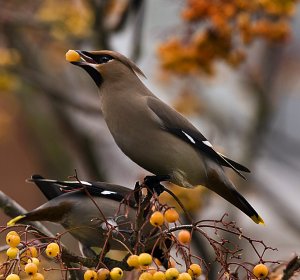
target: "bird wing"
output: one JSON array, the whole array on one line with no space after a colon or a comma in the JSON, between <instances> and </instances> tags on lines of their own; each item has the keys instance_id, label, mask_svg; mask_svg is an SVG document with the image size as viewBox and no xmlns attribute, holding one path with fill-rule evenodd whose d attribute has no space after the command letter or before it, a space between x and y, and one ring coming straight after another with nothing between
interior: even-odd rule
<instances>
[{"instance_id":1,"label":"bird wing","mask_svg":"<svg viewBox=\"0 0 300 280\"><path fill-rule=\"evenodd\" d=\"M250 172L250 170L244 166L226 157L220 153L215 150L210 142L184 117L176 111L167 105L157 98L153 97L147 97L147 104L153 113L158 117L161 122L162 128L175 135L186 142L190 144L202 153L203 153L211 159L223 166L229 167L235 171L235 172L244 179L246 178L238 171Z\"/></svg>"},{"instance_id":2,"label":"bird wing","mask_svg":"<svg viewBox=\"0 0 300 280\"><path fill-rule=\"evenodd\" d=\"M48 200L61 195L69 191L73 191L80 190L84 188L88 191L91 196L99 197L103 197L117 201L121 202L125 199L127 199L131 207L135 205L135 201L132 194L132 189L127 188L123 186L117 185L112 184L104 182L68 181L61 181L49 179L46 179L39 175L34 175L26 181L34 182L46 196ZM55 196L50 197L49 194L53 192L55 190Z\"/></svg>"}]
</instances>

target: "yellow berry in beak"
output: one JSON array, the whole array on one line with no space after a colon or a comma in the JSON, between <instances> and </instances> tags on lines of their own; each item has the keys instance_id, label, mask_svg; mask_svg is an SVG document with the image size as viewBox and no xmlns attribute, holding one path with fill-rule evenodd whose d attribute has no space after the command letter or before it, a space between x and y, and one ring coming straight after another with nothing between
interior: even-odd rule
<instances>
[{"instance_id":1,"label":"yellow berry in beak","mask_svg":"<svg viewBox=\"0 0 300 280\"><path fill-rule=\"evenodd\" d=\"M66 55L66 60L70 62L75 62L80 60L80 56L77 52L73 50L69 50L66 54L65 57Z\"/></svg>"}]
</instances>

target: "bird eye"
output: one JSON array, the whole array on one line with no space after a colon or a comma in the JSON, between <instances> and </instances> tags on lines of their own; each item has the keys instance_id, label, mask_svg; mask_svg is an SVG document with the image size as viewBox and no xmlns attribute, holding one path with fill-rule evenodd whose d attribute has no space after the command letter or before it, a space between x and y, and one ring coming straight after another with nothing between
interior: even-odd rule
<instances>
[{"instance_id":1,"label":"bird eye","mask_svg":"<svg viewBox=\"0 0 300 280\"><path fill-rule=\"evenodd\" d=\"M114 58L108 54L99 54L91 52L84 51L80 51L81 56L86 62L94 64L102 64L106 63Z\"/></svg>"},{"instance_id":2,"label":"bird eye","mask_svg":"<svg viewBox=\"0 0 300 280\"><path fill-rule=\"evenodd\" d=\"M101 64L106 63L111 60L112 60L112 57L107 55L102 55L104 56L100 56L97 60L98 63Z\"/></svg>"}]
</instances>

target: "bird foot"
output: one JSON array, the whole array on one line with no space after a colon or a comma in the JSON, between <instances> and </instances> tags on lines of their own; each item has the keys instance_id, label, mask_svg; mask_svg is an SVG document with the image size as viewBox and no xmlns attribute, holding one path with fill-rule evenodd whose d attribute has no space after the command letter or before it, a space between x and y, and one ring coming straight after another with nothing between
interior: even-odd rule
<instances>
[{"instance_id":1,"label":"bird foot","mask_svg":"<svg viewBox=\"0 0 300 280\"><path fill-rule=\"evenodd\" d=\"M164 192L165 188L164 186L160 184L162 181L166 181L170 180L170 176L168 175L157 175L153 176L146 176L144 179L143 185L144 183L151 191L155 192L158 196L162 193Z\"/></svg>"}]
</instances>

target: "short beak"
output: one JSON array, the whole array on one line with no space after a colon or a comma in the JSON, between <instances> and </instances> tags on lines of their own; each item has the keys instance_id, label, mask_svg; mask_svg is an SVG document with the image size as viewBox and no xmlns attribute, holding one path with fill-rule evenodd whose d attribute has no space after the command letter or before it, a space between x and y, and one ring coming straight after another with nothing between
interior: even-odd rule
<instances>
[{"instance_id":1,"label":"short beak","mask_svg":"<svg viewBox=\"0 0 300 280\"><path fill-rule=\"evenodd\" d=\"M80 56L81 60L79 61L72 61L71 63L75 65L81 66L82 65L97 64L97 62L93 59L91 54L89 52L85 51L76 50L76 51Z\"/></svg>"},{"instance_id":2,"label":"short beak","mask_svg":"<svg viewBox=\"0 0 300 280\"><path fill-rule=\"evenodd\" d=\"M96 68L97 62L92 58L92 54L86 51L76 50L76 51L80 56L81 60L77 61L71 61L72 64L78 66L79 66L88 72L88 73L94 81L99 88L103 81L103 79L100 73Z\"/></svg>"}]
</instances>

